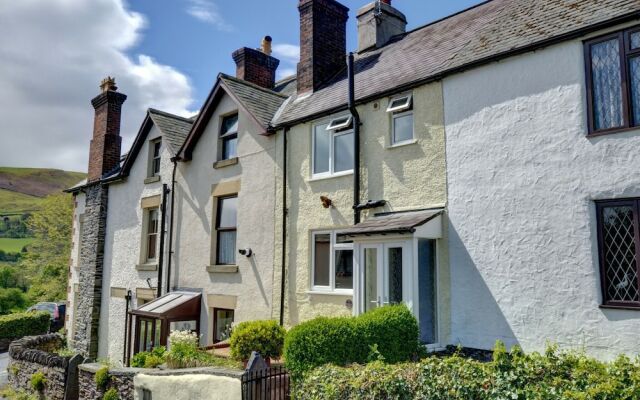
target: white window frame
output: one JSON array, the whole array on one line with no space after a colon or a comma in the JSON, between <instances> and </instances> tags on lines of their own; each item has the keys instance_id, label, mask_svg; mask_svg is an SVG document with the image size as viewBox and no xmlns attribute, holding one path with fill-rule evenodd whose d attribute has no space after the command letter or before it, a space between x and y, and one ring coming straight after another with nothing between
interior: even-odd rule
<instances>
[{"instance_id":1,"label":"white window frame","mask_svg":"<svg viewBox=\"0 0 640 400\"><path fill-rule=\"evenodd\" d=\"M413 119L413 105L412 94L394 97L389 101L389 105L386 111L391 114L391 134L390 143L392 147L405 144L414 143L415 141L415 122ZM411 138L395 142L396 130L395 120L404 117L412 115L412 123ZM406 99L405 104L399 106L391 107L394 102L402 99Z\"/></svg>"},{"instance_id":2,"label":"white window frame","mask_svg":"<svg viewBox=\"0 0 640 400\"><path fill-rule=\"evenodd\" d=\"M354 243L337 243L337 236L341 231L324 231L316 231L312 232L311 241L311 268L310 273L311 291L316 292L333 293L349 295L353 295L356 282L356 272ZM316 251L315 240L317 235L326 235L330 234L330 247L329 286L317 286L314 281L315 275L315 267ZM353 281L352 285L352 289L339 289L335 288L335 265L336 251L339 250L352 250L353 264L352 277Z\"/></svg>"},{"instance_id":3,"label":"white window frame","mask_svg":"<svg viewBox=\"0 0 640 400\"><path fill-rule=\"evenodd\" d=\"M348 134L354 134L354 130L352 126L352 120L349 118L348 128L340 130L340 127L330 130L329 127L333 121L342 119L347 117L347 115L331 119L326 129L326 134L330 136L329 157L329 171L318 173L315 172L316 149L315 140L316 128L323 125L327 124L326 120L322 122L312 125L311 138L312 147L311 158L311 166L310 164L312 179L316 179L330 177L335 177L353 174L354 169L353 164L351 169L343 171L335 172L335 164L334 160L335 148L335 141L336 137Z\"/></svg>"},{"instance_id":4,"label":"white window frame","mask_svg":"<svg viewBox=\"0 0 640 400\"><path fill-rule=\"evenodd\" d=\"M351 115L347 115L349 116L344 116L332 119L326 129L328 131L337 131L346 129L351 127L352 122L353 118Z\"/></svg>"},{"instance_id":5,"label":"white window frame","mask_svg":"<svg viewBox=\"0 0 640 400\"><path fill-rule=\"evenodd\" d=\"M161 220L160 211L160 207L151 207L142 209L144 213L143 224L143 236L141 256L141 263L144 265L150 265L157 264L159 255L160 228ZM157 214L157 232L155 233L156 237L156 256L153 260L148 258L149 250L149 225L151 218L151 214L154 210Z\"/></svg>"},{"instance_id":6,"label":"white window frame","mask_svg":"<svg viewBox=\"0 0 640 400\"><path fill-rule=\"evenodd\" d=\"M161 169L162 151L162 141L160 137L158 137L149 141L149 168L148 177L151 178L160 176ZM155 156L155 148L158 143L160 145L157 156ZM154 169L156 158L158 161L158 170L157 173Z\"/></svg>"}]
</instances>

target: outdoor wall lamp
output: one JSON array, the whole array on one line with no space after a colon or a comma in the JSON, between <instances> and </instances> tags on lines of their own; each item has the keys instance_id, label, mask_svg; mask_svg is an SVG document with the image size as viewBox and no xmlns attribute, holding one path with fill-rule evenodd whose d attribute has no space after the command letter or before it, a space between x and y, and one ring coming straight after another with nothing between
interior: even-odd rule
<instances>
[{"instance_id":1,"label":"outdoor wall lamp","mask_svg":"<svg viewBox=\"0 0 640 400\"><path fill-rule=\"evenodd\" d=\"M252 253L253 253L251 248L247 248L243 249L240 249L239 252L240 254L245 256L247 257L251 257Z\"/></svg>"}]
</instances>

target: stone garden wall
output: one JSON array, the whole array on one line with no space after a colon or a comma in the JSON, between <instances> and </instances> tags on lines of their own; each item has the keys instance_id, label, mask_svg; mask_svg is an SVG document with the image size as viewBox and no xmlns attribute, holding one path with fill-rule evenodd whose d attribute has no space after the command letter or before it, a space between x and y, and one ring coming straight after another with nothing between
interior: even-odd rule
<instances>
[{"instance_id":1,"label":"stone garden wall","mask_svg":"<svg viewBox=\"0 0 640 400\"><path fill-rule=\"evenodd\" d=\"M106 391L114 387L118 393L121 400L134 400L134 388L133 379L135 375L141 371L145 371L144 369L134 368L111 368L109 371L110 381L106 388L102 389L98 387L95 381L95 373L104 366L95 362L90 364L83 364L79 366L79 400L88 400L101 399Z\"/></svg>"},{"instance_id":2,"label":"stone garden wall","mask_svg":"<svg viewBox=\"0 0 640 400\"><path fill-rule=\"evenodd\" d=\"M44 383L40 393L47 400L64 400L77 398L77 382L76 367L82 360L80 356L70 357L62 357L52 352L61 347L64 342L62 337L58 333L39 336L25 337L11 343L9 350L10 361L8 368L8 379L10 386L19 391L35 392L31 381L33 375L39 372L44 375Z\"/></svg>"}]
</instances>

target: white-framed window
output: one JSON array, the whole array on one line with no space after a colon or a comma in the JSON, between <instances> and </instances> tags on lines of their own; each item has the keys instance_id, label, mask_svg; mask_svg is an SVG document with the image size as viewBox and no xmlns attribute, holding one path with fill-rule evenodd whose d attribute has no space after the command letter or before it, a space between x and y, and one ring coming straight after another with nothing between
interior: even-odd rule
<instances>
[{"instance_id":1,"label":"white-framed window","mask_svg":"<svg viewBox=\"0 0 640 400\"><path fill-rule=\"evenodd\" d=\"M343 116L324 123L318 124L313 126L312 135L312 174L313 178L346 174L352 172L354 167L354 135L351 116Z\"/></svg>"},{"instance_id":2,"label":"white-framed window","mask_svg":"<svg viewBox=\"0 0 640 400\"><path fill-rule=\"evenodd\" d=\"M236 252L238 198L236 194L231 196L219 197L217 204L216 232L217 236L216 255L216 265L236 265Z\"/></svg>"},{"instance_id":3,"label":"white-framed window","mask_svg":"<svg viewBox=\"0 0 640 400\"><path fill-rule=\"evenodd\" d=\"M153 140L149 142L150 147L149 158L150 162L149 163L149 172L148 177L155 177L160 175L161 159L161 144L162 146L161 137Z\"/></svg>"},{"instance_id":4,"label":"white-framed window","mask_svg":"<svg viewBox=\"0 0 640 400\"><path fill-rule=\"evenodd\" d=\"M146 222L144 238L143 258L143 262L149 264L157 262L159 239L158 241L159 233L159 208L149 208L145 209L146 217Z\"/></svg>"},{"instance_id":5,"label":"white-framed window","mask_svg":"<svg viewBox=\"0 0 640 400\"><path fill-rule=\"evenodd\" d=\"M413 112L412 95L404 95L390 100L387 112L391 114L392 123L391 132L391 145L395 145L410 142L414 140L414 119Z\"/></svg>"},{"instance_id":6,"label":"white-framed window","mask_svg":"<svg viewBox=\"0 0 640 400\"><path fill-rule=\"evenodd\" d=\"M321 231L312 233L312 256L311 289L314 291L327 291L352 293L354 285L353 272L353 242L343 238L338 237L337 232L333 231Z\"/></svg>"},{"instance_id":7,"label":"white-framed window","mask_svg":"<svg viewBox=\"0 0 640 400\"><path fill-rule=\"evenodd\" d=\"M238 113L225 116L222 118L220 134L221 154L220 160L228 160L237 157L238 126Z\"/></svg>"}]
</instances>

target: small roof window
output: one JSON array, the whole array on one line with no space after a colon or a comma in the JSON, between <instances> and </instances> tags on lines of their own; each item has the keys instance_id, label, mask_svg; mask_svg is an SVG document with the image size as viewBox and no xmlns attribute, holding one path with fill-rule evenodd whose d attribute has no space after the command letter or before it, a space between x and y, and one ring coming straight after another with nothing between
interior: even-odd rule
<instances>
[{"instance_id":1,"label":"small roof window","mask_svg":"<svg viewBox=\"0 0 640 400\"><path fill-rule=\"evenodd\" d=\"M397 112L406 111L411 108L412 104L412 95L407 95L395 98L391 100L387 109L387 112Z\"/></svg>"},{"instance_id":2,"label":"small roof window","mask_svg":"<svg viewBox=\"0 0 640 400\"><path fill-rule=\"evenodd\" d=\"M238 130L238 113L223 117L222 124L220 135L220 137L225 137L237 134Z\"/></svg>"},{"instance_id":3,"label":"small roof window","mask_svg":"<svg viewBox=\"0 0 640 400\"><path fill-rule=\"evenodd\" d=\"M337 131L346 129L351 127L352 123L352 117L350 114L349 116L345 116L336 118L330 121L330 122L326 129L328 131Z\"/></svg>"}]
</instances>

